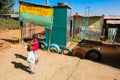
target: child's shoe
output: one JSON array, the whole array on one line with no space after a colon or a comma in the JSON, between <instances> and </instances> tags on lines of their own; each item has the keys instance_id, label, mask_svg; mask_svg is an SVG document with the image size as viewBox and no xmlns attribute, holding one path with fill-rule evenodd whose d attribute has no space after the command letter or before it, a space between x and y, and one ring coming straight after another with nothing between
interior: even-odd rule
<instances>
[{"instance_id":1,"label":"child's shoe","mask_svg":"<svg viewBox=\"0 0 120 80\"><path fill-rule=\"evenodd\" d=\"M37 61L36 59L35 64L38 64L38 60Z\"/></svg>"},{"instance_id":2,"label":"child's shoe","mask_svg":"<svg viewBox=\"0 0 120 80\"><path fill-rule=\"evenodd\" d=\"M36 72L30 72L30 74L34 74Z\"/></svg>"}]
</instances>

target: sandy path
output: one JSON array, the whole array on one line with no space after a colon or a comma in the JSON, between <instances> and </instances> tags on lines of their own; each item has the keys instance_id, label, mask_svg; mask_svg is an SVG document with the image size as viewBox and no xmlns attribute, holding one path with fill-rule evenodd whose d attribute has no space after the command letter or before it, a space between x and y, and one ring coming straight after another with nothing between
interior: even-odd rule
<instances>
[{"instance_id":1,"label":"sandy path","mask_svg":"<svg viewBox=\"0 0 120 80\"><path fill-rule=\"evenodd\" d=\"M26 60L26 52L27 54L25 47L24 49L25 44L21 44L23 45L15 45L8 49L4 51L0 51L0 71L0 80L120 80L120 69L114 68L110 66L106 65L91 61L83 59L80 59L76 57L72 57L59 54L49 53L51 52L39 50L39 62L36 66L36 70L35 74L32 75L27 72L28 70L27 68L28 64Z\"/></svg>"}]
</instances>

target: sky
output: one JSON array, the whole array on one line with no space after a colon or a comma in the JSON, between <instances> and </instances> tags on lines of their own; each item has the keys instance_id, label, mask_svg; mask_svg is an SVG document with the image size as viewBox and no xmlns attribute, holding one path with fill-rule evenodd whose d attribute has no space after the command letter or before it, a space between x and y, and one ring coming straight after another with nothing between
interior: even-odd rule
<instances>
[{"instance_id":1,"label":"sky","mask_svg":"<svg viewBox=\"0 0 120 80\"><path fill-rule=\"evenodd\" d=\"M72 6L72 15L75 15L76 11L78 14L85 14L85 10L86 10L88 6L90 11L89 14L92 15L107 15L105 16L110 15L120 15L120 0L48 0L49 5L56 6L57 6L58 2L66 2L67 4ZM24 0L22 1L29 2L39 4L44 4L44 5L46 4L46 0ZM14 0L16 1L14 6L14 10L17 11L19 11L19 0Z\"/></svg>"}]
</instances>

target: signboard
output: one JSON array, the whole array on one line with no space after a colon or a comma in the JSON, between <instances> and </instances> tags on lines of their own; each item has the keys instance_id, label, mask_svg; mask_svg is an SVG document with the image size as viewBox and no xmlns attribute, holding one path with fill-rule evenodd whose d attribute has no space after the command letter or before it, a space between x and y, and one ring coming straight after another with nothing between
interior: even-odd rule
<instances>
[{"instance_id":1,"label":"signboard","mask_svg":"<svg viewBox=\"0 0 120 80\"><path fill-rule=\"evenodd\" d=\"M20 15L19 13L20 17L19 20L25 22L37 24L41 26L48 27L52 27L51 24L52 26L53 13L53 9L54 11L53 7L49 6L41 5L30 3L24 2L20 2Z\"/></svg>"}]
</instances>

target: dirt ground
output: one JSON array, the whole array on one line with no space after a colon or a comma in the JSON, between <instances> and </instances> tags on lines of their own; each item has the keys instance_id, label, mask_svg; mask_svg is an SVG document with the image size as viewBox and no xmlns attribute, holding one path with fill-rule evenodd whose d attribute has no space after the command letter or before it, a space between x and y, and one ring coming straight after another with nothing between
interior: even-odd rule
<instances>
[{"instance_id":1,"label":"dirt ground","mask_svg":"<svg viewBox=\"0 0 120 80\"><path fill-rule=\"evenodd\" d=\"M20 45L15 45L10 48L8 48L5 50L1 50L0 53L0 60L1 58L0 65L0 80L120 80L120 69L112 67L113 66L106 65L101 63L88 60L84 59L80 59L76 57L73 57L59 54L53 53L46 51L39 50L39 62L36 66L36 69L35 74L29 74L28 64L26 60L26 56L27 52L25 48L24 48L26 44L18 44Z\"/></svg>"},{"instance_id":2,"label":"dirt ground","mask_svg":"<svg viewBox=\"0 0 120 80\"><path fill-rule=\"evenodd\" d=\"M112 53L110 50L105 50L107 48L101 48L104 50L106 51L106 54L104 54L103 62L97 62L85 59L81 59L77 57L74 57L50 52L39 49L39 62L36 66L35 74L29 74L28 64L26 60L27 51L26 50L24 47L28 44L26 43L22 43L24 44L14 44L9 46L11 47L4 48L0 50L0 71L0 80L120 80L120 59L118 55L118 57L115 57L115 54L113 55L111 55ZM116 54L120 54L119 49L120 51L120 47L113 47L113 48L117 49L112 52L118 51ZM111 65L109 64L107 64L107 62L111 62ZM6 42L6 44L12 44L7 42ZM107 55L110 53L111 57ZM115 66L113 66L117 64L119 65ZM2 40L0 41L4 41L6 40ZM112 64L113 62L116 64ZM110 48L108 48L108 49L112 49Z\"/></svg>"}]
</instances>

